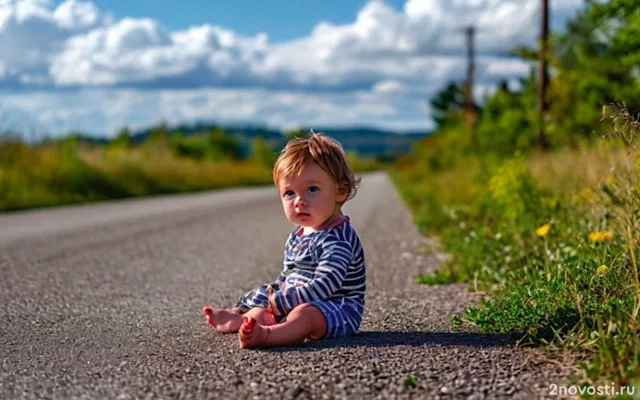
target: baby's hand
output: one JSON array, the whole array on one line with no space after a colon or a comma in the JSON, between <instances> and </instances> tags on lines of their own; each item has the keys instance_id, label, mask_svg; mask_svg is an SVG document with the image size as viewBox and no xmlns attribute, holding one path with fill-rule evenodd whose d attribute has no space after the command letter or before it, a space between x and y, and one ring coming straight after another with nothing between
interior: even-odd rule
<instances>
[{"instance_id":1,"label":"baby's hand","mask_svg":"<svg viewBox=\"0 0 640 400\"><path fill-rule=\"evenodd\" d=\"M277 307L275 300L275 293L274 289L270 286L269 285L267 289L268 293L268 296L269 310L275 317L280 316L280 313Z\"/></svg>"}]
</instances>

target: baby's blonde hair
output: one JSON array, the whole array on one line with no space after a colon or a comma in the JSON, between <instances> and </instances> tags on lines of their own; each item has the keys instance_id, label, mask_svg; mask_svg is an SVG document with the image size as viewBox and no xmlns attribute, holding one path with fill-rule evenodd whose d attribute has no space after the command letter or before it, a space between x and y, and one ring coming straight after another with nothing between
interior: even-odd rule
<instances>
[{"instance_id":1,"label":"baby's blonde hair","mask_svg":"<svg viewBox=\"0 0 640 400\"><path fill-rule=\"evenodd\" d=\"M295 138L289 141L276 160L273 171L273 179L276 185L281 177L286 176L296 176L300 174L305 166L310 161L314 161L340 185L346 187L348 191L345 202L353 198L356 194L360 179L355 177L350 165L349 161L340 143L334 139L323 134L311 131L308 135Z\"/></svg>"}]
</instances>

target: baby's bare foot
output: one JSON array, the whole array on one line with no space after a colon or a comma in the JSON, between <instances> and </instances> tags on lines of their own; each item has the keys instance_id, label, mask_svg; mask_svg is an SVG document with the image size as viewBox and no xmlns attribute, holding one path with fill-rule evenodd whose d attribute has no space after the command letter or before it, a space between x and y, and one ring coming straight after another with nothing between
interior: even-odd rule
<instances>
[{"instance_id":1,"label":"baby's bare foot","mask_svg":"<svg viewBox=\"0 0 640 400\"><path fill-rule=\"evenodd\" d=\"M242 324L238 331L239 343L241 348L267 347L267 340L270 334L270 327L257 324L254 318L247 316L242 316Z\"/></svg>"},{"instance_id":2,"label":"baby's bare foot","mask_svg":"<svg viewBox=\"0 0 640 400\"><path fill-rule=\"evenodd\" d=\"M237 332L242 323L241 315L232 312L224 309L217 309L210 307L204 307L202 311L206 318L208 324L210 324L217 332L224 333L228 333Z\"/></svg>"}]
</instances>

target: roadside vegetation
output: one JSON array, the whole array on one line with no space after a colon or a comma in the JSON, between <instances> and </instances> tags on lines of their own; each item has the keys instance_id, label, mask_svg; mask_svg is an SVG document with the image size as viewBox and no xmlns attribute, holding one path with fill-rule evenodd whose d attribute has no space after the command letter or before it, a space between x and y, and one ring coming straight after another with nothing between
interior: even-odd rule
<instances>
[{"instance_id":1,"label":"roadside vegetation","mask_svg":"<svg viewBox=\"0 0 640 400\"><path fill-rule=\"evenodd\" d=\"M468 282L470 289L486 294L481 304L454 318L453 323L468 323L490 332L522 332L520 344L550 346L570 351L578 357L583 374L578 384L632 386L640 384L640 275L640 149L640 74L640 14L632 1L591 2L566 28L566 32L553 38L549 61L553 71L548 96L550 106L544 120L549 146L541 146L537 133L534 77L523 80L516 89L506 83L484 100L472 133L466 128L462 87L452 83L430 102L439 125L432 135L416 144L411 154L399 160L390 172L425 235L438 237L441 249L453 257L436 273L415 278L420 283ZM535 52L520 49L517 53L525 57Z\"/></svg>"},{"instance_id":2,"label":"roadside vegetation","mask_svg":"<svg viewBox=\"0 0 640 400\"><path fill-rule=\"evenodd\" d=\"M27 144L17 135L5 135L0 142L0 212L40 207L131 197L217 189L235 186L262 185L272 185L272 165L280 149L260 137L254 138L248 149L244 152L238 141L229 133L217 128L186 136L178 132L173 132L161 124L143 138L132 136L127 129L121 130L114 139L103 143L89 141L77 135L35 144ZM357 171L365 171L380 168L376 160L360 158L355 154L348 154ZM300 135L299 130L289 135Z\"/></svg>"}]
</instances>

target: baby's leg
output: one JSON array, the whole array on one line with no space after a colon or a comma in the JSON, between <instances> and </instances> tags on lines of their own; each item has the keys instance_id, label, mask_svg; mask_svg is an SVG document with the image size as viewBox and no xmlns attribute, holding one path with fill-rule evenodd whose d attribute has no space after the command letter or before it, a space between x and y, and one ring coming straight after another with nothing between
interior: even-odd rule
<instances>
[{"instance_id":1,"label":"baby's leg","mask_svg":"<svg viewBox=\"0 0 640 400\"><path fill-rule=\"evenodd\" d=\"M219 333L230 333L238 331L242 322L242 315L239 309L226 310L224 309L217 309L209 307L203 307L203 313L206 317L207 323L213 326ZM265 309L261 308L253 308L245 313L245 315L250 316L262 325L268 326L276 323L272 314Z\"/></svg>"},{"instance_id":2,"label":"baby's leg","mask_svg":"<svg viewBox=\"0 0 640 400\"><path fill-rule=\"evenodd\" d=\"M242 315L235 310L218 309L210 307L204 307L202 311L206 318L207 323L211 325L217 332L224 333L228 333L237 332L242 322Z\"/></svg>"},{"instance_id":3,"label":"baby's leg","mask_svg":"<svg viewBox=\"0 0 640 400\"><path fill-rule=\"evenodd\" d=\"M327 324L323 313L316 307L310 304L303 304L293 309L288 315L286 321L280 324L269 326L260 325L255 319L249 316L242 316L243 322L239 330L239 342L241 348L263 347L282 346L296 344L309 337L318 338L322 338L326 334L327 328Z\"/></svg>"}]
</instances>

